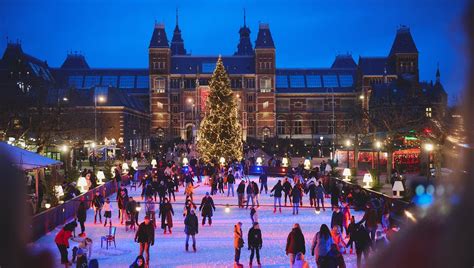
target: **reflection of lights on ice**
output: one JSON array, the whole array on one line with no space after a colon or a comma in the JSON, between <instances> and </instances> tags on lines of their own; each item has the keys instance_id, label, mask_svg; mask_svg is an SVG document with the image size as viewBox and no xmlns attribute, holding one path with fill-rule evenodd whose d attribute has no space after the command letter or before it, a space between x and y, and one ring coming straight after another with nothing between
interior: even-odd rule
<instances>
[{"instance_id":1,"label":"reflection of lights on ice","mask_svg":"<svg viewBox=\"0 0 474 268\"><path fill-rule=\"evenodd\" d=\"M226 205L225 210L226 213L230 213L230 206L228 205Z\"/></svg>"},{"instance_id":2,"label":"reflection of lights on ice","mask_svg":"<svg viewBox=\"0 0 474 268\"><path fill-rule=\"evenodd\" d=\"M413 214L410 212L405 210L405 214L407 217L408 218L414 222L415 222L417 221Z\"/></svg>"}]
</instances>

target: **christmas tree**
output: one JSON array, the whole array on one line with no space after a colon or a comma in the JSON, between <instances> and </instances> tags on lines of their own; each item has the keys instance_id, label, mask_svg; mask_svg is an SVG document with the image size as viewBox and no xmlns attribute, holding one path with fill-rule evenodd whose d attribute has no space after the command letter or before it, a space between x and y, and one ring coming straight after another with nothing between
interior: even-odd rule
<instances>
[{"instance_id":1,"label":"christmas tree","mask_svg":"<svg viewBox=\"0 0 474 268\"><path fill-rule=\"evenodd\" d=\"M242 128L238 121L238 111L236 101L230 85L230 81L223 64L221 57L219 57L213 74L209 82L210 88L210 92L206 104L205 115L201 123L199 131L197 148L201 158L205 161L219 160L222 156L227 160L241 160L243 155L242 132Z\"/></svg>"}]
</instances>

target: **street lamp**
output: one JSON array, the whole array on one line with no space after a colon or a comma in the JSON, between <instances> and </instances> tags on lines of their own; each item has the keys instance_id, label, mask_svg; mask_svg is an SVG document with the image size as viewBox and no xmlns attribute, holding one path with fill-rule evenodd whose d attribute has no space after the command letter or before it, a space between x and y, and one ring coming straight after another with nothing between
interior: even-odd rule
<instances>
[{"instance_id":1,"label":"street lamp","mask_svg":"<svg viewBox=\"0 0 474 268\"><path fill-rule=\"evenodd\" d=\"M352 140L348 139L345 141L347 156L347 168L350 168L350 164L349 161L350 163L349 156L349 149L351 145L351 141Z\"/></svg>"},{"instance_id":2,"label":"street lamp","mask_svg":"<svg viewBox=\"0 0 474 268\"><path fill-rule=\"evenodd\" d=\"M323 143L324 137L322 136L320 136L320 157L323 157Z\"/></svg>"},{"instance_id":3,"label":"street lamp","mask_svg":"<svg viewBox=\"0 0 474 268\"><path fill-rule=\"evenodd\" d=\"M342 175L346 178L342 179L347 182L349 182L350 181L349 176L351 176L351 172L349 168L345 168L343 171L343 174Z\"/></svg>"},{"instance_id":4,"label":"street lamp","mask_svg":"<svg viewBox=\"0 0 474 268\"><path fill-rule=\"evenodd\" d=\"M95 172L95 164L96 158L95 160L96 152L95 147L95 142L97 142L97 103L104 103L106 100L105 96L100 95L96 96L94 91L94 132L93 155L93 169Z\"/></svg>"},{"instance_id":5,"label":"street lamp","mask_svg":"<svg viewBox=\"0 0 474 268\"><path fill-rule=\"evenodd\" d=\"M382 145L382 144L379 140L375 141L375 147L377 150L377 178L379 181L380 173L380 152Z\"/></svg>"},{"instance_id":6,"label":"street lamp","mask_svg":"<svg viewBox=\"0 0 474 268\"><path fill-rule=\"evenodd\" d=\"M101 170L99 170L97 174L98 183L99 185L103 185L105 182L104 183L105 176L104 172Z\"/></svg>"},{"instance_id":7,"label":"street lamp","mask_svg":"<svg viewBox=\"0 0 474 268\"><path fill-rule=\"evenodd\" d=\"M311 161L309 159L305 159L304 162L304 169L306 170L310 170L311 168Z\"/></svg>"},{"instance_id":8,"label":"street lamp","mask_svg":"<svg viewBox=\"0 0 474 268\"><path fill-rule=\"evenodd\" d=\"M431 170L432 154L433 150L434 152L435 146L431 143L425 143L423 146L424 150L428 153L428 158L427 175L427 181L429 182L431 175Z\"/></svg>"}]
</instances>

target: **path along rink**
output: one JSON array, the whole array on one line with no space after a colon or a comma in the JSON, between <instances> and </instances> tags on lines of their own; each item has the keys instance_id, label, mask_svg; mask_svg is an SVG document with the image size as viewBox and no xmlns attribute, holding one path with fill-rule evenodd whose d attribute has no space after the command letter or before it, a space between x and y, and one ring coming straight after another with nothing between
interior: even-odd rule
<instances>
[{"instance_id":1,"label":"path along rink","mask_svg":"<svg viewBox=\"0 0 474 268\"><path fill-rule=\"evenodd\" d=\"M212 225L199 226L199 232L196 236L197 244L197 252L185 252L185 242L183 208L184 198L184 190L181 186L176 194L176 205L173 201L174 212L172 234L164 235L158 219L155 234L155 244L150 249L150 267L233 267L234 260L233 233L234 225L240 220L243 224L242 228L245 244L242 250L240 263L248 268L250 252L247 248L247 233L251 226L250 209L238 209L237 194L233 197L227 197L227 189L224 195L219 194L212 196L217 209L214 213ZM299 223L305 236L306 250L305 258L311 267L316 267L316 263L310 251L313 237L323 223L330 226L332 213L331 208L316 214L314 209L306 208L300 208L299 215L292 216L292 210L290 206L282 208L282 213L273 213L273 198L268 194L262 193L259 197L260 205L268 205L257 208L258 218L263 238L263 246L260 254L262 267L289 267L289 259L285 254L285 249L287 237L294 223ZM99 267L128 267L135 259L139 252L139 244L134 242L135 231L125 231L125 225L119 225L117 203L111 202L113 206L112 218L113 225L117 227L116 238L117 248L100 248L100 238L108 233L108 228L100 224L94 225L94 209L88 209L86 225L86 233L93 241L92 258L98 259ZM35 242L31 246L37 249L49 249L54 257L57 267L61 267L60 262L60 255L54 240L55 236L63 226L59 226L55 229ZM143 203L140 196L142 189L132 190L128 187L129 195L142 204L142 209L139 215L140 224L145 216ZM199 203L206 192L210 192L210 186L201 184L195 189L194 198L195 203ZM343 254L347 267L356 267L355 249L353 255ZM269 192L278 179L283 178L268 177ZM71 261L73 247L78 244L70 240L69 257ZM362 218L364 212L355 212L351 210L357 221ZM303 205L309 206L309 198L306 194L303 198ZM225 204L230 204L230 213L225 213ZM326 207L330 206L330 200L326 198L325 203ZM258 177L251 175L252 180L258 182ZM201 215L197 209L199 223L201 224ZM115 195L111 195L110 200L115 202ZM255 258L252 266L257 267ZM76 230L77 235L80 231L79 225ZM233 188L237 189L237 183Z\"/></svg>"}]
</instances>

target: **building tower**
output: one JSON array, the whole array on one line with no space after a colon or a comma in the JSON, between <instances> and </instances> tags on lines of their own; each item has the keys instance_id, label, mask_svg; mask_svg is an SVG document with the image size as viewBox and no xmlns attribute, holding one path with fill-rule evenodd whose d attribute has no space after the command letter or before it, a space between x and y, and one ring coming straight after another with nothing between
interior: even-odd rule
<instances>
[{"instance_id":1,"label":"building tower","mask_svg":"<svg viewBox=\"0 0 474 268\"><path fill-rule=\"evenodd\" d=\"M276 118L275 93L275 74L276 70L275 61L275 48L270 29L268 24L260 24L255 46L255 62L257 95L256 99L257 101L256 136L264 140L268 138L276 136L275 130Z\"/></svg>"},{"instance_id":2,"label":"building tower","mask_svg":"<svg viewBox=\"0 0 474 268\"><path fill-rule=\"evenodd\" d=\"M242 27L240 28L239 33L240 37L239 42L237 49L237 51L233 54L236 55L253 55L254 52L252 46L250 38L250 30L247 26L246 23L246 19L245 8L244 10L244 23Z\"/></svg>"},{"instance_id":3,"label":"building tower","mask_svg":"<svg viewBox=\"0 0 474 268\"><path fill-rule=\"evenodd\" d=\"M176 9L176 25L174 30L172 39L171 44L171 55L186 55L186 50L184 46L184 40L182 39L181 32L178 22L178 9Z\"/></svg>"},{"instance_id":4,"label":"building tower","mask_svg":"<svg viewBox=\"0 0 474 268\"><path fill-rule=\"evenodd\" d=\"M149 74L150 96L151 128L151 133L152 137L162 140L167 138L170 132L169 90L168 90L170 67L170 59L171 53L165 29L164 24L155 23L155 25L149 47Z\"/></svg>"},{"instance_id":5,"label":"building tower","mask_svg":"<svg viewBox=\"0 0 474 268\"><path fill-rule=\"evenodd\" d=\"M418 58L418 51L414 41L410 32L410 28L406 26L402 25L398 30L391 48L389 55L389 62L394 69L397 75L417 82L419 81Z\"/></svg>"}]
</instances>

